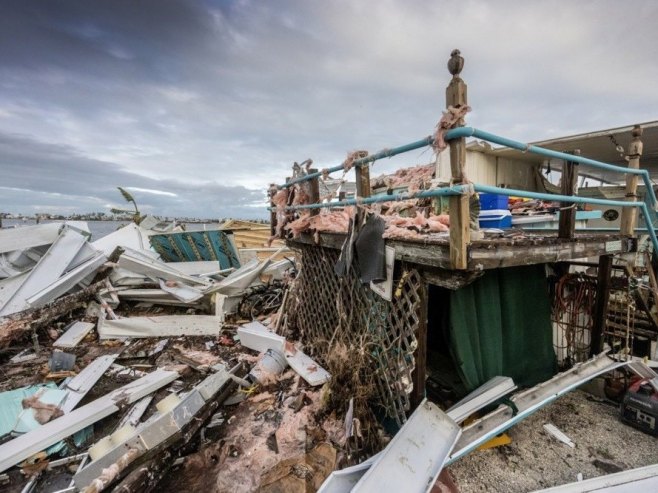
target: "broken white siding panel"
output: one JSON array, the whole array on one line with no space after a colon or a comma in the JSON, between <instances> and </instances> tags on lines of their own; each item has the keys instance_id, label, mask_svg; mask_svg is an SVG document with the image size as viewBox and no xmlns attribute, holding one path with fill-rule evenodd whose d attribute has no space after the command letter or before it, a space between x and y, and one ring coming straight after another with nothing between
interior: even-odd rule
<instances>
[{"instance_id":1,"label":"broken white siding panel","mask_svg":"<svg viewBox=\"0 0 658 493\"><path fill-rule=\"evenodd\" d=\"M93 246L102 251L108 256L112 254L117 247L125 247L137 250L149 248L148 235L135 224L131 223L97 240L92 242Z\"/></svg>"},{"instance_id":2,"label":"broken white siding panel","mask_svg":"<svg viewBox=\"0 0 658 493\"><path fill-rule=\"evenodd\" d=\"M161 305L167 305L189 307L198 306L198 302L184 302L170 294L160 289L125 289L127 290L122 290L117 293L121 300L128 300Z\"/></svg>"},{"instance_id":3,"label":"broken white siding panel","mask_svg":"<svg viewBox=\"0 0 658 493\"><path fill-rule=\"evenodd\" d=\"M448 462L451 463L470 452L482 444L511 427L554 400L597 376L618 368L629 365L627 361L617 361L611 358L606 353L602 353L597 356L583 363L576 364L573 368L557 375L551 379L536 386L519 393L510 398L518 410L516 415L509 405L501 405L495 410L463 428L463 433Z\"/></svg>"},{"instance_id":4,"label":"broken white siding panel","mask_svg":"<svg viewBox=\"0 0 658 493\"><path fill-rule=\"evenodd\" d=\"M37 429L0 445L0 473L67 437L119 410L120 405L129 404L149 394L173 381L179 376L177 372L158 369L152 373L120 388L107 395L43 425Z\"/></svg>"},{"instance_id":5,"label":"broken white siding panel","mask_svg":"<svg viewBox=\"0 0 658 493\"><path fill-rule=\"evenodd\" d=\"M197 277L189 276L177 270L170 265L153 258L145 253L130 249L126 249L119 259L118 263L119 267L154 279L161 279L178 281L189 285L207 287L210 285L208 281Z\"/></svg>"},{"instance_id":6,"label":"broken white siding panel","mask_svg":"<svg viewBox=\"0 0 658 493\"><path fill-rule=\"evenodd\" d=\"M6 304L13 296L14 294L20 287L30 272L25 272L15 276L0 280L0 308Z\"/></svg>"},{"instance_id":7,"label":"broken white siding panel","mask_svg":"<svg viewBox=\"0 0 658 493\"><path fill-rule=\"evenodd\" d=\"M64 228L61 234L35 266L27 275L20 286L0 310L0 316L14 313L28 308L27 299L58 280L86 241L84 236L73 230Z\"/></svg>"},{"instance_id":8,"label":"broken white siding panel","mask_svg":"<svg viewBox=\"0 0 658 493\"><path fill-rule=\"evenodd\" d=\"M537 490L532 493L627 493L654 492L658 491L658 464L638 468L576 482L541 490Z\"/></svg>"},{"instance_id":9,"label":"broken white siding panel","mask_svg":"<svg viewBox=\"0 0 658 493\"><path fill-rule=\"evenodd\" d=\"M321 486L317 493L350 493L354 487L359 481L372 464L378 461L383 451L381 451L361 463L340 470L334 471L329 475Z\"/></svg>"},{"instance_id":10,"label":"broken white siding panel","mask_svg":"<svg viewBox=\"0 0 658 493\"><path fill-rule=\"evenodd\" d=\"M160 288L165 292L170 294L179 300L187 303L191 303L198 300L203 297L203 293L199 290L180 282L176 282L176 286L167 285L167 282L160 278L159 282Z\"/></svg>"},{"instance_id":11,"label":"broken white siding panel","mask_svg":"<svg viewBox=\"0 0 658 493\"><path fill-rule=\"evenodd\" d=\"M221 330L222 325L218 317L206 315L175 315L171 316L143 317L133 317L114 320L99 320L98 332L101 339L121 338L125 337L132 338L189 336L218 336Z\"/></svg>"},{"instance_id":12,"label":"broken white siding panel","mask_svg":"<svg viewBox=\"0 0 658 493\"><path fill-rule=\"evenodd\" d=\"M228 370L222 365L215 373L207 377L195 387L206 402L213 399L215 395L232 377Z\"/></svg>"},{"instance_id":13,"label":"broken white siding panel","mask_svg":"<svg viewBox=\"0 0 658 493\"><path fill-rule=\"evenodd\" d=\"M58 279L46 287L26 299L27 304L31 307L37 307L45 304L65 294L88 276L94 275L99 268L104 264L107 259L101 252L97 252L96 256L92 258L68 272Z\"/></svg>"},{"instance_id":14,"label":"broken white siding panel","mask_svg":"<svg viewBox=\"0 0 658 493\"><path fill-rule=\"evenodd\" d=\"M119 299L140 300L174 300L175 298L170 294L161 289L148 289L122 289L117 292Z\"/></svg>"},{"instance_id":15,"label":"broken white siding panel","mask_svg":"<svg viewBox=\"0 0 658 493\"><path fill-rule=\"evenodd\" d=\"M65 414L71 412L115 361L119 354L100 356L88 365L77 375L68 382L63 388L69 392L61 408Z\"/></svg>"},{"instance_id":16,"label":"broken white siding panel","mask_svg":"<svg viewBox=\"0 0 658 493\"><path fill-rule=\"evenodd\" d=\"M169 262L168 265L185 274L191 276L206 276L218 274L222 271L219 261L189 261L187 262Z\"/></svg>"},{"instance_id":17,"label":"broken white siding panel","mask_svg":"<svg viewBox=\"0 0 658 493\"><path fill-rule=\"evenodd\" d=\"M237 313L240 304L243 298L243 295L234 296L230 296L219 293L214 293L212 296L212 304L214 304L215 309L215 313L223 322L227 316Z\"/></svg>"},{"instance_id":18,"label":"broken white siding panel","mask_svg":"<svg viewBox=\"0 0 658 493\"><path fill-rule=\"evenodd\" d=\"M290 344L286 346L285 355L287 361L290 367L302 377L306 382L312 386L316 386L321 385L329 381L331 377L330 373L320 366L314 360L292 345Z\"/></svg>"},{"instance_id":19,"label":"broken white siding panel","mask_svg":"<svg viewBox=\"0 0 658 493\"><path fill-rule=\"evenodd\" d=\"M170 410L164 413L156 413L138 427L133 436L129 436L122 443L116 443L114 448L110 450L104 455L76 472L74 479L76 487L80 489L88 485L95 479L100 476L104 469L111 466L129 449L134 449L142 453L155 448L180 431L191 422L207 402L213 399L218 392L231 380L231 374L222 367L218 372L207 377L186 395Z\"/></svg>"},{"instance_id":20,"label":"broken white siding panel","mask_svg":"<svg viewBox=\"0 0 658 493\"><path fill-rule=\"evenodd\" d=\"M63 223L49 223L47 224L14 228L0 229L0 253L22 250L44 245L49 245L55 242L59 235Z\"/></svg>"},{"instance_id":21,"label":"broken white siding panel","mask_svg":"<svg viewBox=\"0 0 658 493\"><path fill-rule=\"evenodd\" d=\"M23 270L16 269L16 267L9 261L5 255L0 254L0 279L3 279L21 274Z\"/></svg>"},{"instance_id":22,"label":"broken white siding panel","mask_svg":"<svg viewBox=\"0 0 658 493\"><path fill-rule=\"evenodd\" d=\"M456 422L460 421L471 414L503 397L509 393L510 387L514 386L513 382L508 381L506 377L495 377L469 394L446 412L449 418ZM317 493L349 493L373 463L380 459L381 451L360 464L332 472Z\"/></svg>"},{"instance_id":23,"label":"broken white siding panel","mask_svg":"<svg viewBox=\"0 0 658 493\"><path fill-rule=\"evenodd\" d=\"M470 393L445 412L456 422L460 423L476 411L494 402L516 389L516 386L511 378L507 377L498 376L493 378L477 389Z\"/></svg>"},{"instance_id":24,"label":"broken white siding panel","mask_svg":"<svg viewBox=\"0 0 658 493\"><path fill-rule=\"evenodd\" d=\"M152 449L182 429L200 410L205 405L205 401L197 389L193 389L190 393L183 397L179 403L171 410L154 418L153 421L147 421L144 427L139 430L140 439L147 449Z\"/></svg>"},{"instance_id":25,"label":"broken white siding panel","mask_svg":"<svg viewBox=\"0 0 658 493\"><path fill-rule=\"evenodd\" d=\"M218 292L230 296L243 294L246 289L255 284L260 283L260 275L271 263L272 259L276 254L261 262L255 259L236 270L206 292Z\"/></svg>"},{"instance_id":26,"label":"broken white siding panel","mask_svg":"<svg viewBox=\"0 0 658 493\"><path fill-rule=\"evenodd\" d=\"M424 399L407 421L394 437L379 457L351 491L356 492L403 491L410 493L429 491L436 481L445 462L461 433L459 426L434 404Z\"/></svg>"},{"instance_id":27,"label":"broken white siding panel","mask_svg":"<svg viewBox=\"0 0 658 493\"><path fill-rule=\"evenodd\" d=\"M88 242L83 244L83 245L76 255L71 261L67 267L65 271L68 272L98 255L101 251L95 248Z\"/></svg>"},{"instance_id":28,"label":"broken white siding panel","mask_svg":"<svg viewBox=\"0 0 658 493\"><path fill-rule=\"evenodd\" d=\"M241 345L250 349L260 352L265 352L269 349L275 350L281 353L284 353L286 341L284 337L278 335L272 332L266 327L259 322L255 321L238 327L237 334L239 336Z\"/></svg>"},{"instance_id":29,"label":"broken white siding panel","mask_svg":"<svg viewBox=\"0 0 658 493\"><path fill-rule=\"evenodd\" d=\"M126 414L122 419L116 429L120 429L128 425L136 428L140 421L146 410L152 401L154 396L153 395L149 395L136 402L130 410Z\"/></svg>"},{"instance_id":30,"label":"broken white siding panel","mask_svg":"<svg viewBox=\"0 0 658 493\"><path fill-rule=\"evenodd\" d=\"M72 348L85 338L88 333L92 330L95 324L87 322L76 321L67 326L64 333L53 343L53 347Z\"/></svg>"},{"instance_id":31,"label":"broken white siding panel","mask_svg":"<svg viewBox=\"0 0 658 493\"><path fill-rule=\"evenodd\" d=\"M141 286L147 284L154 283L151 278L115 266L109 276L110 281L115 287L124 286Z\"/></svg>"}]
</instances>

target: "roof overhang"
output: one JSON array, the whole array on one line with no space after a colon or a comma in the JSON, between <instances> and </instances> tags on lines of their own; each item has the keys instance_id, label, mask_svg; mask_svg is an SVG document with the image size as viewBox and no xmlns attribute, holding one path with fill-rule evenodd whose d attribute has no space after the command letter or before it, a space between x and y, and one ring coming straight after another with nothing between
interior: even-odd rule
<instances>
[{"instance_id":1,"label":"roof overhang","mask_svg":"<svg viewBox=\"0 0 658 493\"><path fill-rule=\"evenodd\" d=\"M566 152L580 149L581 156L600 161L621 166L627 166L627 161L616 148L616 145L621 145L626 153L632 138L631 133L634 125L620 127L541 141L531 142L531 144L553 150ZM658 121L653 121L640 124L643 129L643 153L639 163L641 167L648 170L653 178L658 178ZM538 163L548 162L546 157L535 154L527 153L507 148L498 148L482 151L501 157L505 157ZM618 173L605 171L586 165L579 165L579 175L599 178L605 182L618 183L625 180L624 176ZM561 170L562 161L553 159L550 167L555 170Z\"/></svg>"}]
</instances>

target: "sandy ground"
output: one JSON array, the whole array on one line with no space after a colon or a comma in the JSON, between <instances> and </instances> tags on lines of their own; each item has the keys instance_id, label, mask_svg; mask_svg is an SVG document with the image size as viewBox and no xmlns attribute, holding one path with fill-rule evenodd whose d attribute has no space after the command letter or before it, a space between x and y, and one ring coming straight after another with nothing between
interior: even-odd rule
<instances>
[{"instance_id":1,"label":"sandy ground","mask_svg":"<svg viewBox=\"0 0 658 493\"><path fill-rule=\"evenodd\" d=\"M614 472L658 463L658 439L620 423L618 405L608 402L603 402L582 391L575 391L559 399L508 431L513 443L506 446L472 453L448 468L462 493L477 492L495 492L506 493L527 492L576 481L579 472L586 479ZM553 423L577 445L573 449L560 442L544 431L543 426L547 423Z\"/></svg>"}]
</instances>

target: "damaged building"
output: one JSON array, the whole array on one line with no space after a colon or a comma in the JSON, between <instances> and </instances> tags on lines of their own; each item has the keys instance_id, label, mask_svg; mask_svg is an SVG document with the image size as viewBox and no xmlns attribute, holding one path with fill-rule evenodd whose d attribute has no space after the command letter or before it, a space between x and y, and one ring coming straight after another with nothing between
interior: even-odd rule
<instances>
[{"instance_id":1,"label":"damaged building","mask_svg":"<svg viewBox=\"0 0 658 493\"><path fill-rule=\"evenodd\" d=\"M467 126L468 104L461 54L455 49L448 65L452 78L446 90L446 109L432 136L374 153L354 151L335 167L319 169L309 160L294 164L289 179L270 187L271 228L244 221L229 221L210 231L189 232L149 219L94 240L83 223L54 223L0 231L0 355L2 359L0 477L3 491L259 491L266 492L433 491L651 491L658 489L657 402L658 285L655 272L657 202L651 179L658 164L658 122L527 144ZM375 178L376 161L425 147L433 150L431 161Z\"/></svg>"}]
</instances>

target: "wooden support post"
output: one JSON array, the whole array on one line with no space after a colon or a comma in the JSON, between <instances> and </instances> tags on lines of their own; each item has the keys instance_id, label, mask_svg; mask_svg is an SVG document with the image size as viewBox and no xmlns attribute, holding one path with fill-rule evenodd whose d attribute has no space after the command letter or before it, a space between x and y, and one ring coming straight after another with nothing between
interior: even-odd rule
<instances>
[{"instance_id":1,"label":"wooden support post","mask_svg":"<svg viewBox=\"0 0 658 493\"><path fill-rule=\"evenodd\" d=\"M468 257L468 245L470 241L470 226L469 197L465 195L450 196L449 201L450 231L450 256L452 269L467 269ZM451 107L459 108L467 105L467 87L465 83L459 76L463 66L463 59L460 55L459 50L454 50L448 63L448 68L453 77L446 90L446 107ZM465 137L449 141L452 182L456 184L464 183L464 172L466 160L466 148ZM461 121L455 126L463 126L465 122Z\"/></svg>"},{"instance_id":2,"label":"wooden support post","mask_svg":"<svg viewBox=\"0 0 658 493\"><path fill-rule=\"evenodd\" d=\"M274 236L276 232L277 218L275 206L273 200L272 202L273 194L277 192L271 187L269 192L270 196L270 236Z\"/></svg>"},{"instance_id":3,"label":"wooden support post","mask_svg":"<svg viewBox=\"0 0 658 493\"><path fill-rule=\"evenodd\" d=\"M559 223L558 238L573 239L575 234L576 211L575 204L570 202L562 202L559 218ZM577 187L578 177L577 164L571 161L567 161L563 164L561 179L561 195L577 195ZM579 156L580 150L576 150L572 153Z\"/></svg>"},{"instance_id":4,"label":"wooden support post","mask_svg":"<svg viewBox=\"0 0 658 493\"><path fill-rule=\"evenodd\" d=\"M356 197L363 198L370 197L371 194L370 181L369 164L366 164L362 166L356 166L355 170L356 180Z\"/></svg>"},{"instance_id":5,"label":"wooden support post","mask_svg":"<svg viewBox=\"0 0 658 493\"><path fill-rule=\"evenodd\" d=\"M412 373L413 389L410 396L411 412L421 403L425 396L427 356L428 306L428 302L429 290L427 284L423 281L422 287L420 291L420 302L418 308L418 328L416 332L417 347L414 353L415 367Z\"/></svg>"},{"instance_id":6,"label":"wooden support post","mask_svg":"<svg viewBox=\"0 0 658 493\"><path fill-rule=\"evenodd\" d=\"M631 142L629 150L629 159L628 168L639 169L640 165L640 158L642 154L643 144L641 140L642 132L642 128L637 124L632 131L633 140ZM632 236L635 234L635 230L637 218L637 211L635 207L625 207L622 211L620 232L625 235ZM634 174L629 174L626 178L626 201L637 201L637 188L639 176Z\"/></svg>"},{"instance_id":7,"label":"wooden support post","mask_svg":"<svg viewBox=\"0 0 658 493\"><path fill-rule=\"evenodd\" d=\"M602 350L603 334L605 329L608 310L608 303L609 297L613 255L603 255L599 257L598 274L596 295L594 316L590 341L590 356L592 357L598 354Z\"/></svg>"},{"instance_id":8,"label":"wooden support post","mask_svg":"<svg viewBox=\"0 0 658 493\"><path fill-rule=\"evenodd\" d=\"M317 177L310 180L310 187L309 194L310 204L320 203L319 181L319 177ZM310 215L313 216L320 214L320 209L310 209ZM309 169L308 172L311 173L316 173L319 171L316 169Z\"/></svg>"}]
</instances>

